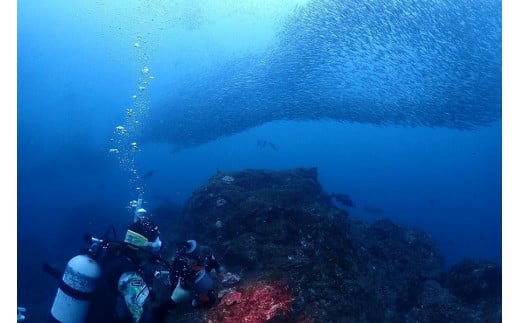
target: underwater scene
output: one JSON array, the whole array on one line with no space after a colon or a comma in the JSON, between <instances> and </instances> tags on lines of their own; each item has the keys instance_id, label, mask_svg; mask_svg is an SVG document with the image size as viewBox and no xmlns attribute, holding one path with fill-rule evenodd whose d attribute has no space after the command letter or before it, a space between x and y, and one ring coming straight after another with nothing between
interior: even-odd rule
<instances>
[{"instance_id":1,"label":"underwater scene","mask_svg":"<svg viewBox=\"0 0 520 323\"><path fill-rule=\"evenodd\" d=\"M17 322L206 322L314 322L502 322L502 1L485 0L176 0L74 1L18 1L17 5Z\"/></svg>"}]
</instances>

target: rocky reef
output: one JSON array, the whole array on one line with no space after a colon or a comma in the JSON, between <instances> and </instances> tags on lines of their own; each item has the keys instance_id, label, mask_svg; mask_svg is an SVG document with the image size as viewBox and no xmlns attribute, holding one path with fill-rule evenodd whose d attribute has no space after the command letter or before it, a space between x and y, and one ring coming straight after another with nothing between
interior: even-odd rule
<instances>
[{"instance_id":1,"label":"rocky reef","mask_svg":"<svg viewBox=\"0 0 520 323\"><path fill-rule=\"evenodd\" d=\"M205 310L195 310L181 307L171 314L168 322L451 322L501 322L501 267L495 263L487 261L465 260L448 268L444 268L443 257L435 242L426 232L395 223L388 219L382 219L370 225L361 220L350 217L348 212L334 205L331 195L323 191L318 179L318 168L298 168L285 170L247 170L232 172L218 172L194 192L181 209L172 205L163 205L155 210L157 221L160 225L166 253L173 254L176 242L194 238L205 248L210 248L228 271L239 275L240 280L230 288L221 280L214 280L220 297L212 308Z\"/></svg>"}]
</instances>

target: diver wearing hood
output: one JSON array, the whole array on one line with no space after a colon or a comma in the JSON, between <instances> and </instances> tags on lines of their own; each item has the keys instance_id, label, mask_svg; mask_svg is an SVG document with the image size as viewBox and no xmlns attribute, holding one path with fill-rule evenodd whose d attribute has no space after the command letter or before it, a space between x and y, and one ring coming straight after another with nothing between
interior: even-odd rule
<instances>
[{"instance_id":1,"label":"diver wearing hood","mask_svg":"<svg viewBox=\"0 0 520 323\"><path fill-rule=\"evenodd\" d=\"M222 272L224 268L219 263L213 254L209 250L203 251L194 239L177 243L177 250L176 255L173 259L170 271L170 281L172 288L171 300L175 303L179 303L188 300L193 291L195 295L190 302L193 308L207 308L212 306L216 300L216 294L213 288L213 279L210 275L213 269L218 273Z\"/></svg>"},{"instance_id":2,"label":"diver wearing hood","mask_svg":"<svg viewBox=\"0 0 520 323\"><path fill-rule=\"evenodd\" d=\"M116 315L121 322L131 317L134 322L144 323L145 322L156 322L155 314L146 303L154 297L152 290L153 282L160 270L155 262L149 261L150 257L128 257L115 262L118 266L117 270L120 274L117 283L117 289L119 293L118 301L116 307ZM143 208L139 207L135 212L134 221L127 229L124 241L126 244L140 248L160 258L160 253L162 246L159 229L153 220L151 215Z\"/></svg>"},{"instance_id":3,"label":"diver wearing hood","mask_svg":"<svg viewBox=\"0 0 520 323\"><path fill-rule=\"evenodd\" d=\"M155 253L159 253L162 246L162 242L159 236L160 234L158 226L154 222L151 215L148 215L148 213L144 208L140 208L135 211L135 216L134 221L127 230L124 241L133 245L146 248Z\"/></svg>"}]
</instances>

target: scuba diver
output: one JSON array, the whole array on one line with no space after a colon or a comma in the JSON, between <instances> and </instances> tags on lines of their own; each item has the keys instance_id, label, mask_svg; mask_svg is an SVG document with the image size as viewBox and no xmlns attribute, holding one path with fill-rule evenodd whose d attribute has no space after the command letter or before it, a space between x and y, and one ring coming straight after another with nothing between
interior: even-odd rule
<instances>
[{"instance_id":1,"label":"scuba diver","mask_svg":"<svg viewBox=\"0 0 520 323\"><path fill-rule=\"evenodd\" d=\"M208 308L214 304L216 300L216 294L213 288L213 280L210 275L213 269L218 274L223 273L224 269L209 250L201 250L202 248L198 246L196 240L188 240L183 242L177 243L177 249L176 256L173 258L170 271L170 283L173 288L171 296L171 301L176 304L186 301L191 294L189 291L195 291L195 297L190 301L193 308Z\"/></svg>"},{"instance_id":2,"label":"scuba diver","mask_svg":"<svg viewBox=\"0 0 520 323\"><path fill-rule=\"evenodd\" d=\"M51 309L49 322L126 323L140 323L163 322L176 306L190 299L192 308L208 308L216 302L216 296L211 275L213 270L220 274L224 269L211 252L199 246L195 240L189 240L178 243L175 256L170 263L161 256L162 244L160 232L151 215L143 208L141 198L134 205L134 220L128 228L123 241L117 240L114 227L110 227L100 239L86 234L84 239L91 245L87 250L83 250L69 261L63 273L46 264L43 269L59 280L59 287Z\"/></svg>"},{"instance_id":3,"label":"scuba diver","mask_svg":"<svg viewBox=\"0 0 520 323\"><path fill-rule=\"evenodd\" d=\"M124 241L118 241L115 236L115 231L112 226L113 239L109 238L109 230L101 239L85 234L85 240L90 243L90 247L71 259L62 273L48 265L44 265L44 270L60 280L59 287L51 309L50 322L98 322L139 323L160 322L165 315L159 312L164 308L150 305L152 300L160 304L161 300L155 300L153 287L157 280L164 283L162 276L169 273L170 264L160 256L162 244L158 227L145 209L141 207L142 199L135 206L133 223L127 229Z\"/></svg>"},{"instance_id":4,"label":"scuba diver","mask_svg":"<svg viewBox=\"0 0 520 323\"><path fill-rule=\"evenodd\" d=\"M202 250L195 240L188 240L183 242L177 243L177 249L175 257L172 260L169 273L170 297L167 301L158 306L154 312L157 319L163 319L176 307L182 303L189 301L192 308L206 309L212 306L217 301L217 296L213 286L213 278L211 274L214 269L218 275L224 274L224 269L209 250Z\"/></svg>"},{"instance_id":5,"label":"scuba diver","mask_svg":"<svg viewBox=\"0 0 520 323\"><path fill-rule=\"evenodd\" d=\"M161 271L165 271L167 263L159 257L162 243L159 237L160 233L158 227L154 222L152 218L144 208L139 207L135 212L134 221L127 230L124 241L129 246L135 246L134 251L146 251L144 255L139 252L124 253L116 255L112 255L104 265L107 276L112 287L114 287L114 278L117 278L117 289L115 319L119 322L127 322L131 316L133 322L145 323L143 322L156 322L155 316L155 312L151 312L149 307L145 306L148 300L153 297L152 291L153 281L160 276ZM156 260L160 260L158 264Z\"/></svg>"}]
</instances>

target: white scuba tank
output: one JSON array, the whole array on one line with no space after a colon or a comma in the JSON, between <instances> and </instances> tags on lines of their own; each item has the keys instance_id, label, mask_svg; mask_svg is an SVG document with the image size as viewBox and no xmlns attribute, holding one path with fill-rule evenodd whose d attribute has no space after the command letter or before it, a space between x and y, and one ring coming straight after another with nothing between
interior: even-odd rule
<instances>
[{"instance_id":1,"label":"white scuba tank","mask_svg":"<svg viewBox=\"0 0 520 323\"><path fill-rule=\"evenodd\" d=\"M82 323L86 320L90 307L94 292L96 288L101 275L101 269L98 263L90 257L86 255L78 255L69 260L64 272L56 295L51 310L50 322L75 323Z\"/></svg>"},{"instance_id":2,"label":"white scuba tank","mask_svg":"<svg viewBox=\"0 0 520 323\"><path fill-rule=\"evenodd\" d=\"M184 289L181 285L180 278L179 278L178 282L170 297L173 302L178 304L188 300L191 296L191 292L188 290Z\"/></svg>"}]
</instances>

